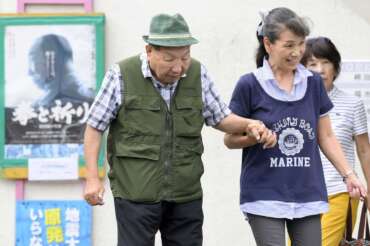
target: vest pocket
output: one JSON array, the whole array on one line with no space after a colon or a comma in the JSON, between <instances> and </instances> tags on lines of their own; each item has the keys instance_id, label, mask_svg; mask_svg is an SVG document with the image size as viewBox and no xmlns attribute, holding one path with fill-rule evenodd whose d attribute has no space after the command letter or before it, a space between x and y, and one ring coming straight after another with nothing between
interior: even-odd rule
<instances>
[{"instance_id":1,"label":"vest pocket","mask_svg":"<svg viewBox=\"0 0 370 246\"><path fill-rule=\"evenodd\" d=\"M133 143L131 144L116 144L116 156L119 157L139 158L140 159L159 160L160 154L160 145L153 145L138 143Z\"/></svg>"},{"instance_id":2,"label":"vest pocket","mask_svg":"<svg viewBox=\"0 0 370 246\"><path fill-rule=\"evenodd\" d=\"M112 183L113 191L121 197L134 201L141 202L153 202L158 200L162 180L161 177L161 170L158 165L158 161L160 158L160 145L145 144L141 143L126 142L125 144L116 144L116 151L114 159L115 161L113 167L115 177Z\"/></svg>"},{"instance_id":3,"label":"vest pocket","mask_svg":"<svg viewBox=\"0 0 370 246\"><path fill-rule=\"evenodd\" d=\"M147 98L129 95L124 95L127 96L124 107L125 111L123 114L125 119L124 122L126 123L127 131L137 135L158 135L162 129L163 121L163 117L161 111L160 101L159 98L149 97Z\"/></svg>"},{"instance_id":4,"label":"vest pocket","mask_svg":"<svg viewBox=\"0 0 370 246\"><path fill-rule=\"evenodd\" d=\"M200 98L196 97L191 97L187 98L177 98L175 104L176 109L177 113L174 117L175 130L177 136L200 136L201 130L203 126L204 120L202 113L202 102Z\"/></svg>"},{"instance_id":5,"label":"vest pocket","mask_svg":"<svg viewBox=\"0 0 370 246\"><path fill-rule=\"evenodd\" d=\"M189 165L194 163L194 160L199 161L201 161L200 158L204 150L202 140L199 138L182 138L180 139L182 140L175 144L175 158L176 162L174 162L178 165Z\"/></svg>"},{"instance_id":6,"label":"vest pocket","mask_svg":"<svg viewBox=\"0 0 370 246\"><path fill-rule=\"evenodd\" d=\"M181 179L181 182L177 182L174 188L173 193L174 196L183 199L189 199L189 197L201 197L202 192L201 188L200 179L204 171L203 164L202 165L201 155L203 152L203 147L200 140L197 145L176 144L176 148L175 153L176 159L174 160L173 173L173 180L177 181Z\"/></svg>"},{"instance_id":7,"label":"vest pocket","mask_svg":"<svg viewBox=\"0 0 370 246\"><path fill-rule=\"evenodd\" d=\"M157 97L145 96L139 96L135 95L125 94L124 105L126 107L132 109L141 109L156 110L160 110L160 99Z\"/></svg>"}]
</instances>

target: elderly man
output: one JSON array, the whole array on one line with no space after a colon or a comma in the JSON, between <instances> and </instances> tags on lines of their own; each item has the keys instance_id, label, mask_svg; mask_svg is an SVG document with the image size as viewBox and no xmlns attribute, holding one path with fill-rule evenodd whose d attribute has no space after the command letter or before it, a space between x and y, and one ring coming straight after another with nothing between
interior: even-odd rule
<instances>
[{"instance_id":1,"label":"elderly man","mask_svg":"<svg viewBox=\"0 0 370 246\"><path fill-rule=\"evenodd\" d=\"M85 155L87 167L85 198L91 205L103 204L104 187L98 177L97 162L102 133L109 126L107 145L108 161L110 166L109 177L114 200L118 230L118 245L131 246L153 246L156 232L160 229L163 246L172 246L202 245L202 226L203 222L201 176L203 172L202 156L203 150L201 130L204 123L222 131L230 133L244 132L253 136L266 147L273 147L277 138L260 122L239 117L230 113L229 109L221 100L204 66L190 56L190 46L199 42L190 35L188 25L179 13L173 16L161 14L152 18L149 35L142 37L147 44L145 53L125 59L112 67L107 73L91 109L85 134Z\"/></svg>"}]
</instances>

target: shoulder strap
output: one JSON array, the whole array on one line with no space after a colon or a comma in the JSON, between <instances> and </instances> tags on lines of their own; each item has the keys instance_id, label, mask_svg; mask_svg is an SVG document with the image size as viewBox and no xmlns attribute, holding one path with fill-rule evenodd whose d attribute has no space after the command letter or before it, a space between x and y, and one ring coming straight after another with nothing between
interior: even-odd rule
<instances>
[{"instance_id":1,"label":"shoulder strap","mask_svg":"<svg viewBox=\"0 0 370 246\"><path fill-rule=\"evenodd\" d=\"M358 239L363 239L364 233L366 229L366 235L365 239L368 240L370 239L369 227L368 223L367 214L367 204L365 199L362 206L362 208L360 218L359 230L358 231Z\"/></svg>"}]
</instances>

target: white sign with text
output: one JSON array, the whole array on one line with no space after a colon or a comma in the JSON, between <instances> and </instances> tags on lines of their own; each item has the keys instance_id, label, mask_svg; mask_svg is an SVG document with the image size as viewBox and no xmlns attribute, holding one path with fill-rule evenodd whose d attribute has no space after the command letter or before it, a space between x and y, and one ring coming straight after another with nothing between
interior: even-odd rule
<instances>
[{"instance_id":1,"label":"white sign with text","mask_svg":"<svg viewBox=\"0 0 370 246\"><path fill-rule=\"evenodd\" d=\"M73 157L63 158L32 158L28 160L28 179L33 181L52 180L78 180L78 156Z\"/></svg>"}]
</instances>

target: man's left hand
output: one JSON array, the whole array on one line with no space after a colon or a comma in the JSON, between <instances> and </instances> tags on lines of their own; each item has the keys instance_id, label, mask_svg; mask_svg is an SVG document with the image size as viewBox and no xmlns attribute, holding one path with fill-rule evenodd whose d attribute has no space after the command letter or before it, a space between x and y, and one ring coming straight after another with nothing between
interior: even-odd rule
<instances>
[{"instance_id":1,"label":"man's left hand","mask_svg":"<svg viewBox=\"0 0 370 246\"><path fill-rule=\"evenodd\" d=\"M270 148L274 147L277 141L276 134L271 130L266 127L262 121L256 120L250 120L247 126L246 132L248 133L248 136L255 138L257 142L263 144L263 148Z\"/></svg>"}]
</instances>

